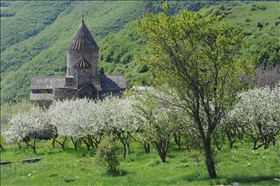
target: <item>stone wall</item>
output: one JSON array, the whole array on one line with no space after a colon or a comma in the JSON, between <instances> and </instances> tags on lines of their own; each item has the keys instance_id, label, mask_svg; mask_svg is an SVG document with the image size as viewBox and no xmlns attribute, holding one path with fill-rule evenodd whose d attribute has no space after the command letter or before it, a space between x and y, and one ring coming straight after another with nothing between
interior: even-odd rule
<instances>
[{"instance_id":1,"label":"stone wall","mask_svg":"<svg viewBox=\"0 0 280 186\"><path fill-rule=\"evenodd\" d=\"M55 88L53 91L53 95L55 100L73 99L78 97L78 96L77 92L78 94L77 88Z\"/></svg>"}]
</instances>

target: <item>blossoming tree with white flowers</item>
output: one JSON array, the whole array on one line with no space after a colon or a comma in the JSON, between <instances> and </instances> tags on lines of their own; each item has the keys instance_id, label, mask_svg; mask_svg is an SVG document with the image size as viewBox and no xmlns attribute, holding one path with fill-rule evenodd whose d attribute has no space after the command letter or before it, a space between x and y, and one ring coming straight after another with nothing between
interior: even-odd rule
<instances>
[{"instance_id":1,"label":"blossoming tree with white flowers","mask_svg":"<svg viewBox=\"0 0 280 186\"><path fill-rule=\"evenodd\" d=\"M64 139L71 138L75 148L77 148L75 142L80 139L87 145L88 151L90 147L98 147L102 137L105 134L111 134L120 140L124 148L124 159L129 149L129 141L130 133L137 130L137 122L134 111L132 108L133 100L128 98L120 98L109 96L101 100L96 100L82 99L58 101L51 106L48 113L50 120L50 125L57 130L58 135L63 136ZM62 142L56 141L61 144L64 149L63 144L65 140Z\"/></svg>"},{"instance_id":2,"label":"blossoming tree with white flowers","mask_svg":"<svg viewBox=\"0 0 280 186\"><path fill-rule=\"evenodd\" d=\"M120 98L109 96L103 100L98 102L99 106L99 115L97 116L100 123L103 127L104 131L118 139L119 139L123 146L123 157L126 158L126 154L131 152L130 151L130 146L129 148L131 134L136 131L137 131L139 127L139 123L137 119L136 118L136 113L132 106L136 101L130 98Z\"/></svg>"},{"instance_id":3,"label":"blossoming tree with white flowers","mask_svg":"<svg viewBox=\"0 0 280 186\"><path fill-rule=\"evenodd\" d=\"M54 102L54 104L50 106L48 113L50 126L56 131L58 135L64 138L61 143L55 139L54 140L61 145L64 150L64 145L66 138L71 138L76 150L79 141L81 140L85 142L85 143L89 151L90 146L94 147L94 142L98 143L95 139L96 135L100 135L102 130L102 129L97 119L98 105L92 101L87 99L78 99L74 100L70 100L58 101Z\"/></svg>"},{"instance_id":4,"label":"blossoming tree with white flowers","mask_svg":"<svg viewBox=\"0 0 280 186\"><path fill-rule=\"evenodd\" d=\"M182 121L182 116L181 109L173 106L170 102L170 97L163 92L152 89L148 91L137 92L138 96L134 96L140 101L135 104L135 108L137 112L137 117L142 124L141 128L141 132L138 132L138 139L140 139L147 144L152 144L156 148L159 155L162 161L162 162L166 162L166 157L170 141L174 134L181 130L183 128Z\"/></svg>"},{"instance_id":5,"label":"blossoming tree with white flowers","mask_svg":"<svg viewBox=\"0 0 280 186\"><path fill-rule=\"evenodd\" d=\"M27 146L32 148L34 153L36 153L36 142L37 136L41 134L46 128L45 129L46 124L45 111L42 109L38 107L33 106L28 112L22 113L20 112L12 117L9 121L10 126L7 130L3 132L3 134L7 143L12 144L17 143L21 148L21 143L25 143ZM30 139L31 135L33 140L31 142Z\"/></svg>"},{"instance_id":6,"label":"blossoming tree with white flowers","mask_svg":"<svg viewBox=\"0 0 280 186\"><path fill-rule=\"evenodd\" d=\"M274 88L266 87L258 89L253 89L246 92L242 92L240 95L240 99L233 110L229 114L231 122L237 122L240 128L241 128L245 135L249 136L254 142L253 150L257 149L263 146L265 150L269 145L271 143L275 144L275 140L279 139L280 125L280 87L279 85Z\"/></svg>"}]
</instances>

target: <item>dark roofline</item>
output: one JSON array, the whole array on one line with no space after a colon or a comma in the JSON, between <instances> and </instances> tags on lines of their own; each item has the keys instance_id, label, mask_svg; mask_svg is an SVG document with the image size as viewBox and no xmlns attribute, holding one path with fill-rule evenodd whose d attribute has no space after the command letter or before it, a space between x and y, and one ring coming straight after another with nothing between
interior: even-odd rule
<instances>
[{"instance_id":1,"label":"dark roofline","mask_svg":"<svg viewBox=\"0 0 280 186\"><path fill-rule=\"evenodd\" d=\"M97 74L100 76L104 75L105 76L126 76L123 74Z\"/></svg>"},{"instance_id":2,"label":"dark roofline","mask_svg":"<svg viewBox=\"0 0 280 186\"><path fill-rule=\"evenodd\" d=\"M30 78L61 78L70 77L74 77L72 76L33 76Z\"/></svg>"}]
</instances>

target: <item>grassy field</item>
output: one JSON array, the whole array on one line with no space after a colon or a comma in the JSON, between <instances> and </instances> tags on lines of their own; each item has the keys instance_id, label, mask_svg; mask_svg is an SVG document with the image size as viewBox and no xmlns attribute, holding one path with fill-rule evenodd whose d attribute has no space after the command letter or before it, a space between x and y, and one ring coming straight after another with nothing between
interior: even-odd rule
<instances>
[{"instance_id":1,"label":"grassy field","mask_svg":"<svg viewBox=\"0 0 280 186\"><path fill-rule=\"evenodd\" d=\"M271 146L268 150L259 149L255 151L251 150L249 145L244 145L236 144L233 149L219 151L216 156L216 170L218 175L217 179L209 179L204 162L204 156L196 151L178 150L174 144L171 144L166 163L162 163L156 151L152 148L151 154L145 154L140 145L134 142L132 143L131 154L124 160L122 160L117 173L109 173L103 168L95 164L95 158L96 148L88 152L83 146L76 152L70 143L66 146L66 151L62 151L58 146L53 149L51 145L51 141L42 141L38 143L38 153L34 155L30 149L21 150L16 146L5 146L5 150L1 152L1 161L14 160L22 160L26 158L32 158L39 157L41 160L35 163L24 163L16 162L5 165L1 165L1 185L68 185L230 185L238 183L241 185L280 185L280 170L279 143L275 146Z\"/></svg>"}]
</instances>

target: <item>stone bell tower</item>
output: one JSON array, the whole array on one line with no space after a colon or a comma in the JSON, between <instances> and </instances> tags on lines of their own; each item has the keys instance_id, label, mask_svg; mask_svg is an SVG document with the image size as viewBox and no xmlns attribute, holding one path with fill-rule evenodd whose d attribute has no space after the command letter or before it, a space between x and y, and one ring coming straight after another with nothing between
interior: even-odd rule
<instances>
[{"instance_id":1,"label":"stone bell tower","mask_svg":"<svg viewBox=\"0 0 280 186\"><path fill-rule=\"evenodd\" d=\"M98 64L99 54L98 56L99 49L98 45L96 43L93 38L84 22L84 20L82 20L82 22L79 27L69 45L68 44L67 55L67 74L66 76L70 77L74 77L74 83L76 86L81 87L88 83L90 83L90 77L94 75L98 75Z\"/></svg>"},{"instance_id":2,"label":"stone bell tower","mask_svg":"<svg viewBox=\"0 0 280 186\"><path fill-rule=\"evenodd\" d=\"M98 74L99 48L89 31L83 20L79 27L69 45L67 51L67 71L66 76L51 76L47 77L43 76L35 76L31 78L30 91L30 100L36 101L40 106L46 106L54 100L59 100L79 98L101 99L108 95L112 95L121 96L126 87L124 75L112 75Z\"/></svg>"}]
</instances>

